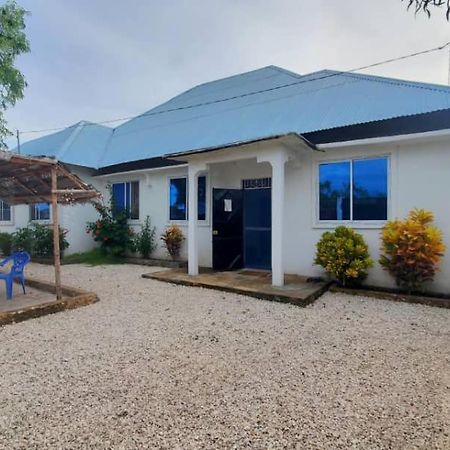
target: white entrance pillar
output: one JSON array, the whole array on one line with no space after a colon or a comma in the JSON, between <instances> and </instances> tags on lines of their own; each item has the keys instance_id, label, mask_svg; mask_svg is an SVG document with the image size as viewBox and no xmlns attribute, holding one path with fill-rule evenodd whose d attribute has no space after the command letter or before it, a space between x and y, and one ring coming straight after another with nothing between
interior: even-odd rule
<instances>
[{"instance_id":1,"label":"white entrance pillar","mask_svg":"<svg viewBox=\"0 0 450 450\"><path fill-rule=\"evenodd\" d=\"M270 157L269 161L272 167L272 230L271 234L272 246L272 286L284 286L284 263L283 258L284 236L284 213L285 191L285 164L288 159L286 154L281 152Z\"/></svg>"},{"instance_id":2,"label":"white entrance pillar","mask_svg":"<svg viewBox=\"0 0 450 450\"><path fill-rule=\"evenodd\" d=\"M199 271L198 244L198 228L197 224L198 210L198 174L207 167L189 163L188 168L188 274L192 276L198 275Z\"/></svg>"}]
</instances>

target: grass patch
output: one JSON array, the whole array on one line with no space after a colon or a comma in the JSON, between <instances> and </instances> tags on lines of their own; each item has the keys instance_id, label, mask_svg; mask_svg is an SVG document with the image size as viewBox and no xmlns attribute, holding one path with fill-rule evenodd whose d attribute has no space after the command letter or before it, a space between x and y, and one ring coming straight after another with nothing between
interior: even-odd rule
<instances>
[{"instance_id":1,"label":"grass patch","mask_svg":"<svg viewBox=\"0 0 450 450\"><path fill-rule=\"evenodd\" d=\"M120 257L109 255L104 253L98 249L93 250L88 252L76 253L65 256L63 260L64 264L87 264L92 266L103 265L117 264L124 263L125 259Z\"/></svg>"}]
</instances>

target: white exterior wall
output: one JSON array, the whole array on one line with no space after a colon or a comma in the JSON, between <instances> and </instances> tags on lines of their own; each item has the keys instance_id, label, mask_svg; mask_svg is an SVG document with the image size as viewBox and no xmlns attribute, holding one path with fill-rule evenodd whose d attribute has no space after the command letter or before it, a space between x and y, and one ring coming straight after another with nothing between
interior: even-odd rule
<instances>
[{"instance_id":1,"label":"white exterior wall","mask_svg":"<svg viewBox=\"0 0 450 450\"><path fill-rule=\"evenodd\" d=\"M102 191L106 199L108 194L106 188L108 183L139 181L140 185L140 219L129 221L135 231L139 230L146 216L150 216L152 223L156 228L156 242L158 246L153 255L156 258L168 259L169 258L160 237L166 227L171 224L179 225L186 239L182 247L181 258L187 260L187 251L188 221L169 221L169 183L171 178L187 177L188 168L184 166L142 171L125 174L118 174L105 177L101 177L102 181ZM198 221L199 245L199 265L205 267L212 267L212 213L211 209L212 193L212 187L221 188L240 188L242 178L255 178L271 176L270 166L266 163L258 164L251 160L243 160L243 161L212 165L209 170L201 175L206 175L207 183L207 208L205 221Z\"/></svg>"},{"instance_id":2,"label":"white exterior wall","mask_svg":"<svg viewBox=\"0 0 450 450\"><path fill-rule=\"evenodd\" d=\"M59 216L60 226L68 230L67 239L69 243L69 248L64 252L67 254L89 251L98 245L93 240L91 235L86 233L86 226L87 222L94 221L99 217L97 212L90 202L85 204L61 206L59 208L60 213ZM92 176L93 170L74 166L69 166L70 170L81 178L85 182L92 185L99 190L98 182L96 178Z\"/></svg>"},{"instance_id":3,"label":"white exterior wall","mask_svg":"<svg viewBox=\"0 0 450 450\"><path fill-rule=\"evenodd\" d=\"M10 233L14 232L18 228L26 226L29 220L29 210L28 206L22 205L18 206L11 206L11 222L0 222L0 232L5 232Z\"/></svg>"},{"instance_id":4,"label":"white exterior wall","mask_svg":"<svg viewBox=\"0 0 450 450\"><path fill-rule=\"evenodd\" d=\"M388 206L390 219L405 217L412 208L425 208L435 213L435 223L442 230L448 250L434 283L429 286L429 290L450 293L450 211L448 197L450 189L450 138L438 138L425 141L344 147L328 149L324 152L309 150L290 151L296 157L286 164L284 231L284 268L286 273L316 276L324 274L321 268L313 265L316 244L324 231L335 228L336 223L322 223L318 221L317 178L319 162L385 155L389 157L389 191ZM186 166L174 167L92 178L90 171L72 167L74 172L106 194L106 185L113 182L140 181L140 220L130 222L137 232L145 217L149 215L156 230L158 247L153 256L159 258L169 258L160 237L166 226L172 223L178 223L187 239L187 221L173 222L169 221L169 181L171 177L187 176L188 170ZM198 222L199 266L212 267L212 221L211 206L212 188L240 188L243 179L270 177L273 170L268 162L257 163L256 158L249 153L250 159L210 164L207 168L207 209L206 220ZM68 237L71 245L68 252L79 252L93 248L94 244L91 236L85 233L86 222L98 218L92 205L61 207L61 225L70 230ZM364 236L376 265L369 273L368 284L387 286L394 286L392 278L378 265L381 223L356 223L345 223L356 229ZM29 216L28 207L14 207L12 224L0 225L0 231L11 231L28 223ZM249 150L279 151L281 143L266 143L224 151L229 159L233 155L241 156ZM187 260L187 241L182 248L182 258ZM196 161L203 161L199 155Z\"/></svg>"},{"instance_id":5,"label":"white exterior wall","mask_svg":"<svg viewBox=\"0 0 450 450\"><path fill-rule=\"evenodd\" d=\"M441 265L441 271L429 289L450 293L450 210L447 198L450 186L450 138L439 138L425 141L392 144L355 146L329 149L324 152L298 150L294 159L286 164L286 177L284 255L284 268L286 273L316 276L325 274L321 268L313 265L316 244L324 231L335 228L335 223L326 224L318 222L318 166L319 162L376 156L389 156L389 186L388 209L389 219L402 218L414 207L429 209L435 214L435 223L443 232L448 251ZM187 239L187 221L173 222L169 221L169 181L171 177L187 176L188 168L184 166L107 177L102 179L94 178L93 184L104 189L107 182L140 181L140 220L131 222L137 231L147 214L151 217L152 223L156 226L158 247L154 256L160 258L168 258L160 237L166 226L177 222ZM207 169L207 209L206 220L198 222L199 266L212 267L212 213L211 208L212 188L241 188L243 179L270 177L273 170L268 162L258 163L255 158L210 164ZM354 223L346 224L356 229L366 238L375 266L370 271L367 283L382 286L394 286L393 279L378 265L380 242L380 233L383 223ZM280 144L274 142L228 150L227 155L241 155L248 150L256 148L264 152L279 151ZM182 258L187 260L187 241L182 248ZM80 242L87 238L82 236Z\"/></svg>"},{"instance_id":6,"label":"white exterior wall","mask_svg":"<svg viewBox=\"0 0 450 450\"><path fill-rule=\"evenodd\" d=\"M102 189L105 199L108 199L109 193L106 186L113 183L139 181L139 220L130 220L130 223L135 231L139 231L140 227L143 223L147 215L149 215L153 226L156 226L156 241L157 247L152 256L159 258L168 259L168 255L160 238L165 228L171 223L175 223L180 226L184 235L187 240L187 221L169 221L169 184L170 178L187 177L187 167L175 167L154 170L140 171L133 173L112 175L101 177L102 183ZM202 249L202 254L207 254L207 243L209 226L210 222L208 218L209 211L207 211L207 221L199 226L200 231L199 244ZM185 260L187 257L187 242L183 243L180 257ZM209 265L211 261L202 261L201 264Z\"/></svg>"},{"instance_id":7,"label":"white exterior wall","mask_svg":"<svg viewBox=\"0 0 450 450\"><path fill-rule=\"evenodd\" d=\"M286 164L286 188L284 254L284 272L315 276L325 275L322 268L313 265L316 244L324 231L333 229L338 223L322 223L318 221L318 163L326 161L335 161L369 157L384 156L389 157L389 168L388 181L389 186L388 207L388 219L404 218L412 208L424 208L432 211L435 215L435 223L443 232L448 251L441 264L441 270L427 289L443 292L450 292L450 213L447 198L450 186L450 160L450 139L439 139L413 143L354 146L330 149L324 152L302 151L298 158ZM258 163L254 159L209 165L209 187L226 188L240 188L242 179L266 177L271 175L271 166L267 163ZM362 234L369 246L370 253L375 262L374 268L370 270L367 284L383 286L394 286L393 280L378 264L380 244L380 232L384 222L349 222L345 223ZM202 228L199 241L199 255L200 265L211 266L212 246L212 230L209 226ZM246 152L243 147L238 152Z\"/></svg>"},{"instance_id":8,"label":"white exterior wall","mask_svg":"<svg viewBox=\"0 0 450 450\"><path fill-rule=\"evenodd\" d=\"M450 140L437 140L429 142L340 148L327 150L323 153L312 152L303 158L298 168L287 167L286 194L287 198L285 256L285 268L287 273L297 273L309 275L323 275L322 268L312 265L315 252L315 244L325 230L334 228L335 224L326 224L318 222L318 162L377 156L389 156L388 190L388 219L404 218L412 208L423 208L432 211L435 215L435 224L442 230L448 251L442 262L440 272L428 289L442 292L450 292L450 212L447 197L450 186L450 153L448 149ZM380 232L383 224L349 222L345 224L361 233L369 246L370 253L375 262L374 268L370 270L367 284L383 286L394 286L393 280L378 264L380 244Z\"/></svg>"}]
</instances>

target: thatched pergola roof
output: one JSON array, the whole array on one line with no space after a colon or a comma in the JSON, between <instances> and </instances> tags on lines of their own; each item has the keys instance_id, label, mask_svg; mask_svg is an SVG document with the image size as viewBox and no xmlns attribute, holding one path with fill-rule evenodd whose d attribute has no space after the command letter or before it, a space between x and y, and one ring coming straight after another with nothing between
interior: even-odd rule
<instances>
[{"instance_id":1,"label":"thatched pergola roof","mask_svg":"<svg viewBox=\"0 0 450 450\"><path fill-rule=\"evenodd\" d=\"M99 192L84 182L77 176L73 174L63 165L55 160L44 157L31 157L20 155L7 151L0 150L0 199L12 205L23 204L32 204L41 202L52 203L52 170L56 171L57 181L57 189L54 193L57 197L57 202L61 204L70 204L87 202L100 196Z\"/></svg>"},{"instance_id":2,"label":"thatched pergola roof","mask_svg":"<svg viewBox=\"0 0 450 450\"><path fill-rule=\"evenodd\" d=\"M0 199L12 205L25 204L31 204L43 202L52 204L52 219L55 277L55 292L58 299L62 296L60 269L59 227L58 220L58 204L72 204L88 202L99 197L100 193L84 182L77 176L71 173L69 169L55 160L43 157L29 157L2 150L0 150Z\"/></svg>"}]
</instances>

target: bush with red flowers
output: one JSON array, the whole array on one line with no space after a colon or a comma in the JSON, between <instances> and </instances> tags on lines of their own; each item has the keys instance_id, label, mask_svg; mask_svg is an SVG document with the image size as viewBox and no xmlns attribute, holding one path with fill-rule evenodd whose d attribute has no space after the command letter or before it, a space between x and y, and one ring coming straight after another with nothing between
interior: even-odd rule
<instances>
[{"instance_id":1,"label":"bush with red flowers","mask_svg":"<svg viewBox=\"0 0 450 450\"><path fill-rule=\"evenodd\" d=\"M95 241L100 243L100 248L106 254L121 257L125 256L128 250L133 250L133 231L128 224L128 214L126 210L117 211L114 207L112 197L108 206L102 203L95 203L94 206L101 218L94 222L88 222L86 230L91 235Z\"/></svg>"}]
</instances>

